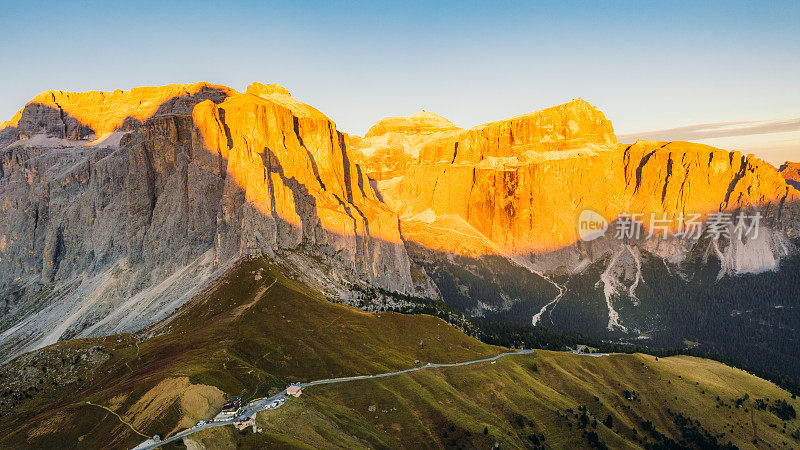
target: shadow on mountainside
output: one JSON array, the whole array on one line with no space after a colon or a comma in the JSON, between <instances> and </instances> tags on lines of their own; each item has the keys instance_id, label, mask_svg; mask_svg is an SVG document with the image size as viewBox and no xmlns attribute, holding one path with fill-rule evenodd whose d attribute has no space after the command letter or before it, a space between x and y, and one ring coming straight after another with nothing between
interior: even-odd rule
<instances>
[{"instance_id":1,"label":"shadow on mountainside","mask_svg":"<svg viewBox=\"0 0 800 450\"><path fill-rule=\"evenodd\" d=\"M367 212L372 184L349 158L343 137L331 124L303 123L294 113L284 124L272 116L262 118L270 145L251 140L250 134L232 132L231 110L217 108L223 152L210 150L191 113L201 100L223 103L221 93L212 90L200 95L170 99L146 120L125 119L122 131L130 131L119 147L82 147L10 146L0 151L0 196L18 198L0 220L0 268L4 282L39 278L35 283L16 285L4 299L2 345L10 353L24 349L23 340L41 341L34 326L15 336L15 325L42 325L55 340L135 331L169 316L142 336L125 334L88 340L111 350L91 361L97 371L75 376L75 387L27 405L29 415L7 415L5 443L24 435L31 447L77 441L70 429L93 430L85 445L129 446L140 439L114 417L82 402L89 398L113 405L149 434L174 432L186 410L182 396L158 384L167 379L185 379L178 392L197 385L214 402L227 395L253 396L292 381L406 367L415 360L458 361L497 350L459 335L432 318L387 314L387 320L327 303L313 282L345 285L365 279L385 283L402 277L400 262L408 249L413 267L432 278L443 301L464 313L523 324L561 293L564 303L548 316L554 326L592 333L600 338L619 339L621 334L602 331L608 319L599 279L609 258L600 258L574 278L559 270L541 275L500 255L463 256L424 247L412 241L403 246L369 233L377 228ZM747 358L767 348L771 364L797 360L797 329L790 329L800 305L775 302L782 292L771 292L768 308L786 314L765 316L767 309L742 301L742 295L779 286L788 294L798 293L795 260L779 272L736 278L736 286L719 299L720 284L700 266L694 283L681 292L679 276L655 277L664 262L646 255L644 281L637 293L643 306L657 312L663 328L680 327L681 336L669 336L670 342L701 338L711 351ZM23 115L22 132L86 141L95 132L60 110L35 106ZM82 365L81 353L57 354L84 341L73 341L47 348L56 354L37 369ZM242 257L262 253L291 265L313 259L313 264L294 266L299 281L259 261ZM180 310L167 286L189 287L210 289ZM353 236L322 225L325 213L352 224ZM238 262L223 280L212 276L218 272L192 263L210 253L207 267L225 269ZM304 134L304 127L323 127L321 143ZM244 304L251 305L232 325L229 311ZM124 322L127 313L145 316L150 322ZM253 294L269 287L270 296L251 304ZM316 150L330 144L329 161L321 161ZM308 170L308 178L288 172L287 168ZM364 347L381 355L381 361L364 355ZM207 271L207 278L193 278L194 271ZM770 326L786 334L781 337L768 333ZM232 163L245 165L242 171L230 171ZM751 312L729 319L731 308L744 313ZM67 311L52 307L58 301L67 304ZM299 147L280 145L295 138ZM119 284L106 285L107 279L123 279ZM389 332L375 325L390 322ZM24 322L35 315L43 322ZM75 284L90 286L82 292ZM736 333L743 339L726 339Z\"/></svg>"},{"instance_id":2,"label":"shadow on mountainside","mask_svg":"<svg viewBox=\"0 0 800 450\"><path fill-rule=\"evenodd\" d=\"M0 220L0 234L9 236L22 229L28 234L11 242L0 241L0 270L6 273L1 342L14 353L28 349L31 342L50 343L54 340L134 331L171 314L181 303L170 298L180 288L199 290L213 280L216 271L247 255L264 254L299 265L299 273L317 284L343 285L368 281L388 288L409 276L414 284L430 275L443 302L463 313L523 325L559 296L558 302L545 311L546 324L606 339L635 339L649 333L657 346L680 346L684 341L699 342L709 350L773 370L780 367L782 356L797 361L797 330L773 312L796 318L800 305L780 301L782 293L770 291L768 310L758 305L759 292L775 285L795 293L791 271L733 278L737 286L717 302L713 293L723 290L711 276L697 277L694 285L656 267L666 262L647 254L644 281L636 292L638 311L630 298L615 298L625 324L634 322L629 334L607 329L608 310L601 277L615 249L579 242L529 259L562 258L562 253L597 253L595 262L573 277L565 270L539 274L500 255L463 256L429 248L410 239L404 246L371 234L376 216L365 213L371 194L381 203L378 191L348 155L343 135L330 123L304 121L286 108L275 105L261 117L258 109L249 116L263 128L268 146L231 126L232 107L217 107L221 150L213 151L191 113L204 99L220 105L228 94L211 88L193 95L171 98L146 120L127 118L119 131L129 132L118 148L102 146L60 149L11 146L0 151L0 194L24 199ZM85 142L95 133L62 110L32 104L24 110L19 129L22 136L42 135ZM768 362L758 360L743 341L725 337L747 329ZM323 224L323 215L339 218L346 226L331 230ZM122 307L151 319L131 322ZM32 318L28 328L16 335L12 327ZM328 160L319 160L319 150L329 146ZM211 255L205 263L192 266L205 255ZM578 260L564 257L566 268ZM107 280L117 277L124 281L108 285ZM412 259L404 269L406 250ZM799 205L779 205L791 211ZM734 298L749 293L748 301ZM277 114L287 113L285 124ZM52 307L62 301L66 309ZM730 315L750 310L750 315ZM194 270L206 275L194 278ZM121 303L120 298L139 303Z\"/></svg>"},{"instance_id":3,"label":"shadow on mountainside","mask_svg":"<svg viewBox=\"0 0 800 450\"><path fill-rule=\"evenodd\" d=\"M301 146L293 153L284 148L282 157L265 145L257 159L246 162L246 178L261 170L261 179L236 180L229 175L228 156L209 150L191 115L194 105L203 101L224 102L226 92L205 88L195 94L173 98L160 105L154 115L142 121L129 116L117 130L128 132L118 146L86 145L95 132L63 110L39 104L27 105L17 128L24 140L0 150L0 195L15 202L0 221L0 269L5 275L0 282L2 317L0 340L11 356L32 347L74 337L132 331L166 316L180 304L172 298L180 286L193 293L213 279L213 274L242 256L261 253L276 256L283 251L298 253L310 251L306 275L323 283L332 268L351 283L370 282L403 288L401 268L408 260L396 242L384 242L370 234L370 220L356 202L369 196L360 170L351 171L342 133L334 132L331 144L341 161L339 168L326 165L327 180L312 150L304 146L303 127L314 127L292 115L291 128ZM351 235L323 227L318 202L328 192L334 203L324 208L338 208ZM249 159L247 136L232 136L225 109L218 109L227 152L234 148L234 138L247 146L236 154ZM284 165L301 156L307 158L313 178L299 179L296 172L287 176ZM263 125L269 137L288 138L283 134L267 116ZM152 318L133 321L128 316L136 311ZM257 207L247 197L246 184L250 183ZM330 184L342 185L341 193L329 192ZM308 186L308 179L318 181L318 186ZM131 309L130 314L118 311L123 307Z\"/></svg>"}]
</instances>

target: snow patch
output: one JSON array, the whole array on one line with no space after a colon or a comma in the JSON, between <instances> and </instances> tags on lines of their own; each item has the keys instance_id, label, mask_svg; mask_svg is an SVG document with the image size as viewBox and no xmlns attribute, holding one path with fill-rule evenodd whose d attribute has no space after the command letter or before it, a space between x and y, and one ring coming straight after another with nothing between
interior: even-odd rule
<instances>
[{"instance_id":1,"label":"snow patch","mask_svg":"<svg viewBox=\"0 0 800 450\"><path fill-rule=\"evenodd\" d=\"M532 325L536 325L540 322L542 315L546 312L548 308L552 306L554 308L563 295L566 289L562 286L556 283L548 278L543 276L546 280L555 286L559 291L558 295L551 301L541 308L539 312L532 317ZM552 314L552 308L549 313Z\"/></svg>"},{"instance_id":2,"label":"snow patch","mask_svg":"<svg viewBox=\"0 0 800 450\"><path fill-rule=\"evenodd\" d=\"M639 249L635 248L630 245L627 245L627 249L633 258L636 267L636 271L634 281L629 288L628 292L634 304L638 306L639 300L636 296L635 291L639 284L642 279L641 271L642 269L641 262L639 254Z\"/></svg>"},{"instance_id":3,"label":"snow patch","mask_svg":"<svg viewBox=\"0 0 800 450\"><path fill-rule=\"evenodd\" d=\"M611 260L605 270L600 277L600 282L603 283L603 291L608 310L608 320L607 329L612 331L616 328L621 330L627 332L627 328L620 323L620 318L618 312L614 309L612 301L612 296L617 293L620 289L624 287L614 276L613 269L620 257L627 249L623 248L613 254Z\"/></svg>"}]
</instances>

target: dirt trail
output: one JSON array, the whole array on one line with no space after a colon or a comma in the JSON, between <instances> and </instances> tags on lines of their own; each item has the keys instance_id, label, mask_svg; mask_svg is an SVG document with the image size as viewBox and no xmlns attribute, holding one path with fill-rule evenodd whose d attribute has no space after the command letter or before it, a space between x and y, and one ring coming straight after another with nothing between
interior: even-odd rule
<instances>
[{"instance_id":1,"label":"dirt trail","mask_svg":"<svg viewBox=\"0 0 800 450\"><path fill-rule=\"evenodd\" d=\"M270 285L263 288L258 291L251 302L241 305L236 308L231 315L231 319L235 319L237 318L246 311L260 301L264 294L278 281L276 277Z\"/></svg>"},{"instance_id":2,"label":"dirt trail","mask_svg":"<svg viewBox=\"0 0 800 450\"><path fill-rule=\"evenodd\" d=\"M127 426L133 431L141 436L149 439L151 437L142 433L135 428L128 422L124 420L121 416L114 411L109 408L102 405L96 404L86 401L85 403L88 405L99 407L111 413L118 418L121 422Z\"/></svg>"}]
</instances>

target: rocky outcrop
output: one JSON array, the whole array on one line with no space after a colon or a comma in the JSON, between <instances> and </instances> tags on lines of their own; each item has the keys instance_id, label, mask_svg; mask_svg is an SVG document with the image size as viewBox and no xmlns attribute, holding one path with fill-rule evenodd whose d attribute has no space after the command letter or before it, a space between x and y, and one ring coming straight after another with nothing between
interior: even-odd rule
<instances>
[{"instance_id":1,"label":"rocky outcrop","mask_svg":"<svg viewBox=\"0 0 800 450\"><path fill-rule=\"evenodd\" d=\"M408 259L401 239L397 215L379 201L366 176L349 156L344 137L330 120L313 108L295 101L282 89L255 84L250 86L244 95L232 97L218 105L208 102L201 103L195 110L193 116L206 150L226 161L223 207L217 220L220 225L218 251L220 255L310 247L352 271L358 278L385 289L409 293L412 288Z\"/></svg>"},{"instance_id":2,"label":"rocky outcrop","mask_svg":"<svg viewBox=\"0 0 800 450\"><path fill-rule=\"evenodd\" d=\"M532 251L545 251L575 243L575 219L582 208L593 207L602 212L615 208L613 199L623 188L622 148L617 145L611 125L600 112L581 99L538 112L480 126L451 137L450 142L422 152L401 178L378 183L383 199L400 213L404 220L404 231L428 247L468 254L480 254L488 251L508 254ZM435 228L428 240L423 228ZM454 230L450 237L442 236L442 230Z\"/></svg>"},{"instance_id":3,"label":"rocky outcrop","mask_svg":"<svg viewBox=\"0 0 800 450\"><path fill-rule=\"evenodd\" d=\"M119 90L111 92L96 91L82 92L46 91L34 97L21 112L19 117L8 124L16 126L22 139L38 135L74 140L86 140L105 139L117 130L128 131L150 117L166 114L189 114L196 103L208 99L219 102L236 92L228 87L203 83L169 85L160 87L141 87L125 91Z\"/></svg>"},{"instance_id":4,"label":"rocky outcrop","mask_svg":"<svg viewBox=\"0 0 800 450\"><path fill-rule=\"evenodd\" d=\"M477 163L494 158L516 158L520 163L543 158L558 157L549 153L579 149L595 146L611 146L617 143L611 124L601 112L582 99L577 99L568 103L539 111L479 126L472 129L458 142L458 148L454 150L453 163ZM428 157L428 162L436 159Z\"/></svg>"},{"instance_id":5,"label":"rocky outcrop","mask_svg":"<svg viewBox=\"0 0 800 450\"><path fill-rule=\"evenodd\" d=\"M353 154L368 176L374 180L382 180L400 176L423 154L434 154L452 147L455 137L464 132L448 120L431 112L423 111L407 117L386 117L369 129L364 137L350 136L350 145L353 149Z\"/></svg>"},{"instance_id":6,"label":"rocky outcrop","mask_svg":"<svg viewBox=\"0 0 800 450\"><path fill-rule=\"evenodd\" d=\"M19 131L19 139L0 150L0 270L1 316L0 345L9 350L5 356L67 338L136 330L165 317L209 283L232 262L249 254L262 254L289 261L288 252L302 253L315 268L304 272L324 277L332 293L345 293L351 283L366 283L392 292L411 293L414 288L396 214L380 201L362 170L350 159L345 137L325 115L292 98L283 87L254 84L245 93L201 84L177 87L135 89L127 93L45 93L26 106L15 124L5 128ZM116 132L122 139L106 138Z\"/></svg>"},{"instance_id":7,"label":"rocky outcrop","mask_svg":"<svg viewBox=\"0 0 800 450\"><path fill-rule=\"evenodd\" d=\"M669 219L680 213L707 213L721 211L736 211L758 209L769 224L796 233L800 220L799 197L797 192L790 188L773 166L751 155L743 155L739 152L730 152L700 144L681 142L664 143L640 141L626 149L624 153L625 179L626 190L623 199L630 199L628 211L666 213Z\"/></svg>"},{"instance_id":8,"label":"rocky outcrop","mask_svg":"<svg viewBox=\"0 0 800 450\"><path fill-rule=\"evenodd\" d=\"M376 184L384 201L401 215L402 232L413 261L421 265L436 284L440 297L450 306L468 314L514 323L555 326L603 338L659 339L704 333L703 328L733 326L740 303L767 310L760 292L721 295L714 303L729 302L713 320L686 321L685 309L705 310L707 305L692 305L696 287L716 282L714 290L761 280L795 279L792 269L798 250L794 239L800 232L800 192L791 186L792 168L788 165L780 171L753 156L686 142L637 142L632 145L617 144L611 125L600 111L580 99L561 106L449 134L412 156L410 150L392 150L407 157L405 166L388 177L377 170ZM684 215L700 214L701 223L724 211L733 222L739 213L761 215L759 231L738 239L728 224L730 236L714 240L705 235L698 240L675 236ZM583 241L578 232L578 219L587 209L608 222L604 237ZM616 237L617 230L631 213L643 224L638 236ZM427 132L414 136L412 127L403 127L405 142L430 139ZM668 221L666 237L655 225L650 218ZM679 308L673 307L676 301L686 302ZM519 279L525 287L514 288Z\"/></svg>"},{"instance_id":9,"label":"rocky outcrop","mask_svg":"<svg viewBox=\"0 0 800 450\"><path fill-rule=\"evenodd\" d=\"M591 209L611 222L624 213L641 213L647 234L651 212L658 218L674 219L681 213L709 213L720 211L760 210L767 223L790 234L797 234L800 223L797 192L787 185L773 167L757 158L702 145L678 142L664 143L642 141L630 146L617 144L612 127L601 112L582 100L575 100L564 105L481 126L453 135L429 151L421 151L400 177L380 180L377 184L383 199L402 216L404 236L429 248L467 255L497 253L513 257L528 256L541 260L542 255L574 249L571 265L584 253L576 229L578 215L585 209ZM562 257L544 268L568 263ZM596 256L603 255L603 244L595 244L600 250Z\"/></svg>"},{"instance_id":10,"label":"rocky outcrop","mask_svg":"<svg viewBox=\"0 0 800 450\"><path fill-rule=\"evenodd\" d=\"M780 171L781 174L788 184L792 186L796 189L800 190L800 163L792 162L786 162L781 166Z\"/></svg>"},{"instance_id":11,"label":"rocky outcrop","mask_svg":"<svg viewBox=\"0 0 800 450\"><path fill-rule=\"evenodd\" d=\"M365 135L365 138L371 138L384 135L388 133L397 133L411 136L416 135L430 135L437 132L446 131L461 130L450 121L443 117L435 113L424 110L406 117L387 117L379 121L369 129Z\"/></svg>"}]
</instances>

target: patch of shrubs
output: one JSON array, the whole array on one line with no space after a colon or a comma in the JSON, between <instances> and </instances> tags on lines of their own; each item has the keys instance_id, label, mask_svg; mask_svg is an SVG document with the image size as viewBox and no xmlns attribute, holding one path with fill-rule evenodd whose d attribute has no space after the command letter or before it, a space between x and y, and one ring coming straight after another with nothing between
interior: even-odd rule
<instances>
[{"instance_id":1,"label":"patch of shrubs","mask_svg":"<svg viewBox=\"0 0 800 450\"><path fill-rule=\"evenodd\" d=\"M796 412L793 406L784 400L777 400L774 404L770 406L770 411L774 414L779 418L784 421L792 420L796 418Z\"/></svg>"}]
</instances>

